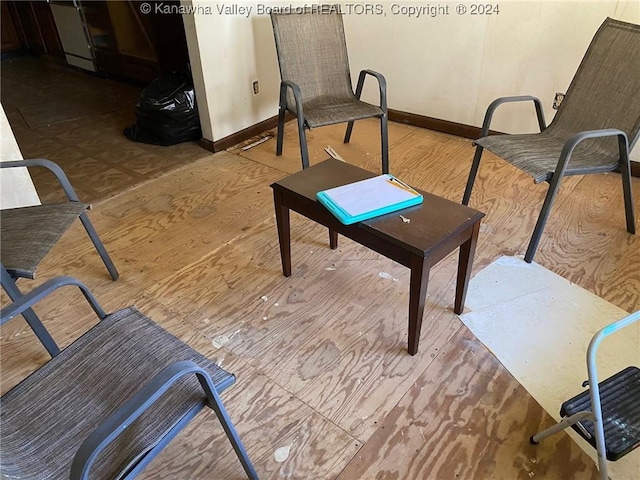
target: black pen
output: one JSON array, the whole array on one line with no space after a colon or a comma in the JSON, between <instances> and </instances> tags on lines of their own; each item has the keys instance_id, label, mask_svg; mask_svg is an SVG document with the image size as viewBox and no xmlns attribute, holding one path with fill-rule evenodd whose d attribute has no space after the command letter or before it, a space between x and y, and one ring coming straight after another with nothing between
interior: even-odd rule
<instances>
[{"instance_id":1,"label":"black pen","mask_svg":"<svg viewBox=\"0 0 640 480\"><path fill-rule=\"evenodd\" d=\"M419 195L419 193L413 189L413 188L401 181L394 177L389 177L389 182L393 185L399 188L401 188L413 194L418 195Z\"/></svg>"}]
</instances>

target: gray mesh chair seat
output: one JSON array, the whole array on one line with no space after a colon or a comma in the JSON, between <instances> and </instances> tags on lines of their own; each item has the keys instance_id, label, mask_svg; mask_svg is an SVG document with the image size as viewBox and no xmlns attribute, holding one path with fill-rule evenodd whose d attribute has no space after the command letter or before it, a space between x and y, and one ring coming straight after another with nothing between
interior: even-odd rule
<instances>
[{"instance_id":1,"label":"gray mesh chair seat","mask_svg":"<svg viewBox=\"0 0 640 480\"><path fill-rule=\"evenodd\" d=\"M354 121L374 117L381 118L381 140L382 172L388 174L388 117L386 93L386 80L380 73L369 70L361 70L355 92L352 85L342 16L335 5L329 9L313 9L297 13L270 13L272 22L281 77L278 120L276 155L282 155L285 115L288 110L297 118L302 164L303 169L309 167L309 157L305 129L341 123L348 123L343 143L349 143ZM378 83L380 104L376 106L360 100L366 75L375 77Z\"/></svg>"},{"instance_id":2,"label":"gray mesh chair seat","mask_svg":"<svg viewBox=\"0 0 640 480\"><path fill-rule=\"evenodd\" d=\"M230 438L250 478L258 478L221 404L216 395L235 382L235 377L173 336L132 306L106 316L96 325L48 362L0 398L0 417L2 438L0 461L3 478L44 479L86 478L80 475L82 460L88 458L94 443L89 436L96 435L99 425L118 434L95 458L92 465L86 469L87 478L108 480L134 477L205 404L214 409L227 429L231 425ZM183 375L173 383L137 418L123 420L122 411L132 410L125 403L141 392L146 383L159 391L166 385L156 379L167 369L189 364L199 367L208 375L216 392L213 399L208 396L201 379L193 375ZM45 289L52 290L70 282L61 278L45 283ZM3 312L3 322L16 314ZM95 307L100 316L104 315L99 306Z\"/></svg>"},{"instance_id":3,"label":"gray mesh chair seat","mask_svg":"<svg viewBox=\"0 0 640 480\"><path fill-rule=\"evenodd\" d=\"M533 177L535 183L550 181L557 166L563 147L569 137L562 138L550 135L552 128L550 127L539 134L493 135L481 138L474 142L502 158L508 158L511 164ZM564 172L565 176L593 173L608 172L617 168L620 162L619 155L612 153L612 149L592 142L579 144L571 155L571 161ZM611 143L617 148L615 140L610 138Z\"/></svg>"},{"instance_id":4,"label":"gray mesh chair seat","mask_svg":"<svg viewBox=\"0 0 640 480\"><path fill-rule=\"evenodd\" d=\"M491 103L486 112L482 127L481 137L475 142L476 150L463 197L462 203L468 205L482 155L485 148L533 177L535 183L548 182L549 188L525 255L526 262L532 261L563 177L570 175L610 172L619 169L621 173L627 231L635 234L635 218L631 184L629 153L638 140L640 129L640 26L607 18L596 32L551 124L546 127L541 101L533 96L502 97ZM521 135L488 135L494 111L503 103L533 101L541 133Z\"/></svg>"},{"instance_id":5,"label":"gray mesh chair seat","mask_svg":"<svg viewBox=\"0 0 640 480\"><path fill-rule=\"evenodd\" d=\"M68 202L0 210L0 247L2 263L8 271L16 276L28 278L34 278L36 269L39 264L68 229L87 209L87 204L76 202Z\"/></svg>"},{"instance_id":6,"label":"gray mesh chair seat","mask_svg":"<svg viewBox=\"0 0 640 480\"><path fill-rule=\"evenodd\" d=\"M384 113L380 107L359 101L353 98L322 97L303 104L303 108L305 121L309 128L314 128L339 123L343 123L345 116L354 120L358 120L378 116L382 116ZM340 115L336 116L336 111L340 111ZM295 111L291 112L295 115Z\"/></svg>"}]
</instances>

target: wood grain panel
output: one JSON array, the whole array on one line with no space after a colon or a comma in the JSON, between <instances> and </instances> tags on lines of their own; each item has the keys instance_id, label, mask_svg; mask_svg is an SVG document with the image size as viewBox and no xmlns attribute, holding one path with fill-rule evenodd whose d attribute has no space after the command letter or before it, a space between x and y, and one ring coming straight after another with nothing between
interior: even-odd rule
<instances>
[{"instance_id":1,"label":"wood grain panel","mask_svg":"<svg viewBox=\"0 0 640 480\"><path fill-rule=\"evenodd\" d=\"M220 172L216 175L210 169L215 167L209 162L192 172L178 171L176 179L160 179L158 189L147 195L134 191L126 198L115 199L113 207L107 209L97 208L91 214L106 246L122 273L121 281L107 284L114 294L128 291L127 282L140 282L139 288L144 288L171 275L183 265L196 261L272 214L270 190L267 185L282 175L278 172L246 160L241 160L228 173ZM91 245L82 235L76 236L69 233L42 265L39 273L43 276L55 274L58 263L72 264L77 272L86 270L89 276L105 275ZM247 183L251 177L258 185L250 188ZM74 227L79 234L82 229L79 224ZM210 182L209 178L217 178L217 182Z\"/></svg>"},{"instance_id":2,"label":"wood grain panel","mask_svg":"<svg viewBox=\"0 0 640 480\"><path fill-rule=\"evenodd\" d=\"M611 302L623 292L633 294L619 306L630 312L640 310L640 235L627 233L620 175L616 173L582 176L577 187L569 194L559 198L548 223L547 230L540 247L539 263L568 279L577 282L599 296ZM640 230L640 214L637 200L640 196L640 180L633 178L632 185L636 207L636 228Z\"/></svg>"},{"instance_id":3,"label":"wood grain panel","mask_svg":"<svg viewBox=\"0 0 640 480\"><path fill-rule=\"evenodd\" d=\"M258 373L248 374L244 371L240 381L223 394L223 400L261 479L289 478L296 479L323 478L334 478L359 449L360 444L265 377ZM204 412L199 421L195 421L177 438L165 450L139 478L150 479L200 478L240 479L246 478L213 412ZM274 458L275 449L291 446L290 455L284 463L277 463Z\"/></svg>"},{"instance_id":4,"label":"wood grain panel","mask_svg":"<svg viewBox=\"0 0 640 480\"><path fill-rule=\"evenodd\" d=\"M430 362L440 347L460 327L449 307L454 299L449 287L451 278L434 271L426 306L420 351L413 358L407 354L408 276L402 267L395 266L385 259L381 261L384 272L398 278L398 282L378 278L379 266L375 272L358 271L354 283L367 282L372 293L366 309L360 313L354 312L346 319L324 315L325 325L315 323L313 328L298 336L299 342L293 349L298 353L276 372L277 381L283 381L308 404L361 440L365 441L407 388ZM350 292L342 290L337 302L343 302L345 308L354 304L348 297Z\"/></svg>"},{"instance_id":5,"label":"wood grain panel","mask_svg":"<svg viewBox=\"0 0 640 480\"><path fill-rule=\"evenodd\" d=\"M242 316L252 310L239 309L233 305L244 304L248 309L251 302L258 304L258 314L262 319L264 306L261 297L266 295L268 299L276 296L273 288L287 288L283 280L278 251L278 244L274 219L268 218L245 232L233 242L226 243L198 261L179 269L178 274L160 282L149 289L150 293L175 310L188 312L193 316L203 317L221 315L225 318ZM294 240L297 245L293 254L304 246L297 244L298 237L311 228L318 233L324 229L308 221L305 229L300 229ZM320 249L324 246L314 240L312 245ZM218 302L219 294L226 294L224 301ZM180 293L188 290L190 294L187 298ZM292 223L296 225L299 219L294 218ZM285 287L277 287L279 281ZM302 272L307 268L302 264ZM324 248L329 248L325 243Z\"/></svg>"},{"instance_id":6,"label":"wood grain panel","mask_svg":"<svg viewBox=\"0 0 640 480\"><path fill-rule=\"evenodd\" d=\"M429 367L408 389L405 395L354 459L337 478L341 480L369 478L383 479L485 479L489 478L514 479L542 478L549 479L598 479L591 461L584 453L573 448L571 439L565 434L553 437L537 446L530 445L527 438L542 426L550 424L550 419L495 359L463 326Z\"/></svg>"},{"instance_id":7,"label":"wood grain panel","mask_svg":"<svg viewBox=\"0 0 640 480\"><path fill-rule=\"evenodd\" d=\"M456 190L463 190L464 186L462 179L468 172L470 165L470 141L449 135L436 132L417 130L409 134L393 144L390 155L394 160L395 166L393 173L405 181L416 187L458 202L462 198ZM455 179L460 183L459 188L452 183Z\"/></svg>"}]
</instances>

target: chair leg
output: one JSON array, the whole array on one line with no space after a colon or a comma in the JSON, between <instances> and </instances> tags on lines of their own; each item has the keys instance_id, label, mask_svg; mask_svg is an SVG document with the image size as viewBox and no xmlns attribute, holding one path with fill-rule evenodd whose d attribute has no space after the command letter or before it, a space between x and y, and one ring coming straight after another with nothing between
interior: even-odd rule
<instances>
[{"instance_id":1,"label":"chair leg","mask_svg":"<svg viewBox=\"0 0 640 480\"><path fill-rule=\"evenodd\" d=\"M545 430L530 437L530 443L536 445L541 441L583 420L591 420L593 416L591 412L583 411L570 416L571 417L565 417L559 422Z\"/></svg>"},{"instance_id":2,"label":"chair leg","mask_svg":"<svg viewBox=\"0 0 640 480\"><path fill-rule=\"evenodd\" d=\"M389 173L389 160L388 131L388 114L384 113L381 117L381 144L382 166L382 173L385 174ZM349 121L347 127L344 139L344 143L349 143L353 128L354 121Z\"/></svg>"},{"instance_id":3,"label":"chair leg","mask_svg":"<svg viewBox=\"0 0 640 480\"><path fill-rule=\"evenodd\" d=\"M483 151L483 146L477 145L474 157L465 190L463 197L462 204L464 205L468 205L473 187L479 167L480 162Z\"/></svg>"},{"instance_id":4,"label":"chair leg","mask_svg":"<svg viewBox=\"0 0 640 480\"><path fill-rule=\"evenodd\" d=\"M34 333L43 345L49 354L54 357L60 353L60 349L42 323L42 322L33 310L30 308L21 313ZM0 267L0 282L2 287L13 302L23 296L16 283L4 267Z\"/></svg>"},{"instance_id":5,"label":"chair leg","mask_svg":"<svg viewBox=\"0 0 640 480\"><path fill-rule=\"evenodd\" d=\"M625 209L627 231L632 234L636 233L635 217L631 179L631 175L629 162L627 157L627 161L621 162L621 172Z\"/></svg>"},{"instance_id":6,"label":"chair leg","mask_svg":"<svg viewBox=\"0 0 640 480\"><path fill-rule=\"evenodd\" d=\"M282 155L283 145L284 128L285 120L286 109L280 106L278 114L277 138L276 151L276 156Z\"/></svg>"},{"instance_id":7,"label":"chair leg","mask_svg":"<svg viewBox=\"0 0 640 480\"><path fill-rule=\"evenodd\" d=\"M94 245L113 280L117 280L119 278L119 274L108 253L86 213L84 213L79 217L83 225Z\"/></svg>"},{"instance_id":8,"label":"chair leg","mask_svg":"<svg viewBox=\"0 0 640 480\"><path fill-rule=\"evenodd\" d=\"M561 182L562 175L554 174L550 183L549 189L546 196L540 213L537 221L524 258L527 263L531 263L535 254L543 231L547 221Z\"/></svg>"},{"instance_id":9,"label":"chair leg","mask_svg":"<svg viewBox=\"0 0 640 480\"><path fill-rule=\"evenodd\" d=\"M349 143L353 128L354 124L354 121L349 121L347 127L344 138L343 143Z\"/></svg>"},{"instance_id":10,"label":"chair leg","mask_svg":"<svg viewBox=\"0 0 640 480\"><path fill-rule=\"evenodd\" d=\"M382 174L389 174L389 153L388 130L388 114L385 112L381 118L381 139L382 161Z\"/></svg>"},{"instance_id":11,"label":"chair leg","mask_svg":"<svg viewBox=\"0 0 640 480\"><path fill-rule=\"evenodd\" d=\"M215 389L212 389L209 397L210 405L215 412L224 429L227 436L247 475L250 480L258 480L258 476L239 437L224 406Z\"/></svg>"},{"instance_id":12,"label":"chair leg","mask_svg":"<svg viewBox=\"0 0 640 480\"><path fill-rule=\"evenodd\" d=\"M305 169L310 166L309 159L308 149L304 123L304 119L298 117L298 129L300 146L302 162L302 168Z\"/></svg>"}]
</instances>

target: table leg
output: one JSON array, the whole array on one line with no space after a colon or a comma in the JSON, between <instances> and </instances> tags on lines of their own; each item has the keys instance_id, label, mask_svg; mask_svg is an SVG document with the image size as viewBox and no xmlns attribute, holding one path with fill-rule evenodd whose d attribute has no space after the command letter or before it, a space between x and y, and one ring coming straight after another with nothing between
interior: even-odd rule
<instances>
[{"instance_id":1,"label":"table leg","mask_svg":"<svg viewBox=\"0 0 640 480\"><path fill-rule=\"evenodd\" d=\"M290 212L288 207L283 205L281 192L274 190L274 202L280 251L283 275L287 277L291 276L291 252L290 229Z\"/></svg>"},{"instance_id":2,"label":"table leg","mask_svg":"<svg viewBox=\"0 0 640 480\"><path fill-rule=\"evenodd\" d=\"M468 240L461 245L460 249L456 290L454 310L455 314L461 314L464 309L464 304L466 297L468 285L472 269L472 266L475 253L480 225L480 220L473 225L471 236Z\"/></svg>"},{"instance_id":3,"label":"table leg","mask_svg":"<svg viewBox=\"0 0 640 480\"><path fill-rule=\"evenodd\" d=\"M430 269L425 258L415 256L411 261L410 295L409 306L409 322L408 345L408 351L410 355L415 355L418 350L422 320L428 283Z\"/></svg>"},{"instance_id":4,"label":"table leg","mask_svg":"<svg viewBox=\"0 0 640 480\"><path fill-rule=\"evenodd\" d=\"M333 250L337 249L338 245L338 234L335 230L329 229L330 248Z\"/></svg>"}]
</instances>

